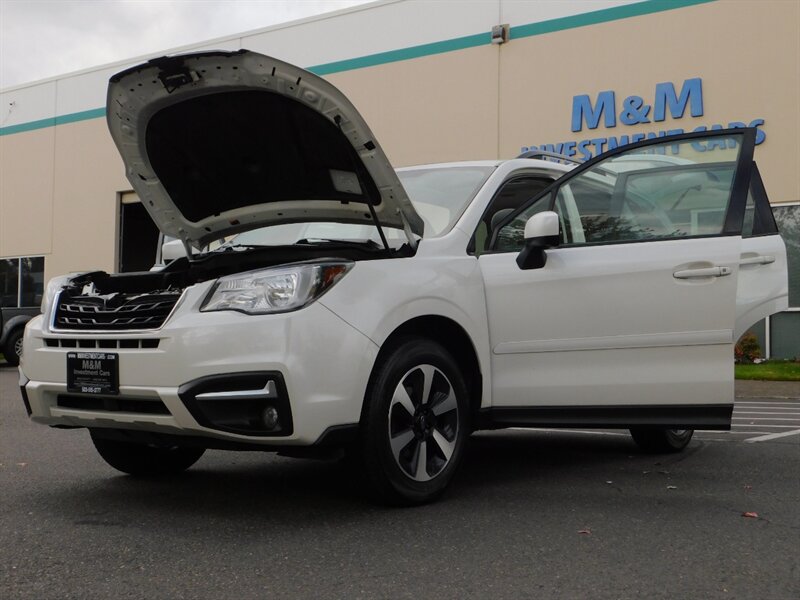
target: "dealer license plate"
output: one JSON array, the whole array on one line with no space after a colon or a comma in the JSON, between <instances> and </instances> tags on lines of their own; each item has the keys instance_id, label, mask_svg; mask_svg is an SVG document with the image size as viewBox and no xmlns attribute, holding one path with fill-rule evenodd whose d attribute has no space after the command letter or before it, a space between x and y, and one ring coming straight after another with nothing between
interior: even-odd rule
<instances>
[{"instance_id":1,"label":"dealer license plate","mask_svg":"<svg viewBox=\"0 0 800 600\"><path fill-rule=\"evenodd\" d=\"M68 352L67 357L67 388L69 392L75 392L93 394L115 394L119 393L118 374L118 354L114 353L94 352Z\"/></svg>"}]
</instances>

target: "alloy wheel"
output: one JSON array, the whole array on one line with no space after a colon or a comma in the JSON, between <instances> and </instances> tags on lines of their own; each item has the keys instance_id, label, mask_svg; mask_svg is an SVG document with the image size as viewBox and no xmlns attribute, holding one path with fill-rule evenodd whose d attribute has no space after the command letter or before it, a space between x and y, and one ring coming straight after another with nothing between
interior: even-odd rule
<instances>
[{"instance_id":1,"label":"alloy wheel","mask_svg":"<svg viewBox=\"0 0 800 600\"><path fill-rule=\"evenodd\" d=\"M441 473L450 461L456 446L459 425L458 404L453 387L443 372L432 364L422 364L414 367L401 378L393 393L389 408L389 437L392 454L397 464L405 475L416 481L429 481Z\"/></svg>"}]
</instances>

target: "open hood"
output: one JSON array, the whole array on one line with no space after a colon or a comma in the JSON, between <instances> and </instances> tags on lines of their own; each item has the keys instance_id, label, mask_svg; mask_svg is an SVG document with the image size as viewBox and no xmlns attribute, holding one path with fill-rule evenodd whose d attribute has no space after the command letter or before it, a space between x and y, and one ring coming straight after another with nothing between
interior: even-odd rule
<instances>
[{"instance_id":1,"label":"open hood","mask_svg":"<svg viewBox=\"0 0 800 600\"><path fill-rule=\"evenodd\" d=\"M371 208L381 226L403 229L413 244L413 235L422 236L424 226L388 160L364 120L345 96L330 83L303 69L257 53L244 50L233 52L214 51L158 58L115 75L110 79L107 100L107 118L111 135L122 156L128 179L160 230L197 247L230 234L265 225L306 221L330 221L366 224L374 223Z\"/></svg>"}]
</instances>

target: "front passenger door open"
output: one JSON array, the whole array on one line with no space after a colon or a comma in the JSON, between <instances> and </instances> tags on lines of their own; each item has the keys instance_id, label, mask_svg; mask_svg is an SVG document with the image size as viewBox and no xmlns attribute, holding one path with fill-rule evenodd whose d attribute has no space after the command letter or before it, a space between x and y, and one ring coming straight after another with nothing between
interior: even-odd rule
<instances>
[{"instance_id":1,"label":"front passenger door open","mask_svg":"<svg viewBox=\"0 0 800 600\"><path fill-rule=\"evenodd\" d=\"M751 130L728 130L661 138L623 147L590 161L567 175L513 215L494 234L489 251L478 259L485 280L493 369L493 411L509 422L590 426L658 425L666 427L729 428L733 399L733 350L742 227L752 166L754 134ZM542 269L520 270L516 262L529 215L542 210L556 210L561 220L561 246L547 250L548 261Z\"/></svg>"}]
</instances>

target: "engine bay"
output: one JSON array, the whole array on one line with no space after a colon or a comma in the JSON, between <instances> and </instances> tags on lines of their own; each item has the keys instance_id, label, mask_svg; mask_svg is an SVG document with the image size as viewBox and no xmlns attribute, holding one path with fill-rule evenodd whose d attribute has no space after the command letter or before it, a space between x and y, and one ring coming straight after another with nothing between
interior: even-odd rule
<instances>
[{"instance_id":1,"label":"engine bay","mask_svg":"<svg viewBox=\"0 0 800 600\"><path fill-rule=\"evenodd\" d=\"M154 329L160 327L169 316L186 288L192 285L228 275L288 264L326 259L342 259L356 261L408 256L414 253L408 246L389 250L366 244L330 241L322 244L317 243L212 252L188 258L177 259L159 271L110 274L104 271L83 273L70 279L59 292L52 321L54 330L82 331Z\"/></svg>"}]
</instances>

